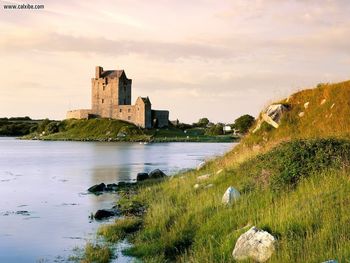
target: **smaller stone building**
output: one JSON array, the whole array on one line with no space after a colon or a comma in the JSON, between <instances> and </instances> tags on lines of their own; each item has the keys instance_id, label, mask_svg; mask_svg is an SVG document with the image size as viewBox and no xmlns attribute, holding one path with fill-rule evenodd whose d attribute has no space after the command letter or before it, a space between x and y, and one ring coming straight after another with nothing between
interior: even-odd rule
<instances>
[{"instance_id":1,"label":"smaller stone building","mask_svg":"<svg viewBox=\"0 0 350 263\"><path fill-rule=\"evenodd\" d=\"M95 72L95 76L92 80L92 109L83 109L68 111L66 118L85 119L97 117L123 120L134 124L143 128L159 128L168 126L169 120L169 111L163 110L152 110L152 106L149 97L138 97L134 105L131 105L131 90L132 80L127 78L124 70L105 70L101 67L97 65Z\"/></svg>"}]
</instances>

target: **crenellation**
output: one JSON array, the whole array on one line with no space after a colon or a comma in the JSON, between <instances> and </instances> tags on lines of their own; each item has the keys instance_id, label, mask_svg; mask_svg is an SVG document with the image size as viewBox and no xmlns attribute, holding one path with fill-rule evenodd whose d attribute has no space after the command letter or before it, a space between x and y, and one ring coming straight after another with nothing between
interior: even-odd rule
<instances>
[{"instance_id":1,"label":"crenellation","mask_svg":"<svg viewBox=\"0 0 350 263\"><path fill-rule=\"evenodd\" d=\"M163 127L168 127L169 111L162 111L152 110L152 105L148 97L138 97L134 105L131 105L131 93L132 79L128 79L124 70L103 70L103 67L97 66L95 69L95 78L90 79L92 88L91 93L91 110L75 110L67 112L67 119L71 118L80 119L88 118L91 116L105 118L110 118L122 120L132 123L142 128Z\"/></svg>"}]
</instances>

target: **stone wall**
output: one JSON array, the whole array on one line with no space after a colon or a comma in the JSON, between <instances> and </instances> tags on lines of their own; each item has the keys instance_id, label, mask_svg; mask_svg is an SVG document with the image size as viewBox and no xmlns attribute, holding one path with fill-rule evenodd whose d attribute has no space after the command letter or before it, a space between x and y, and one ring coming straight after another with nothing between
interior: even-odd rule
<instances>
[{"instance_id":1,"label":"stone wall","mask_svg":"<svg viewBox=\"0 0 350 263\"><path fill-rule=\"evenodd\" d=\"M74 110L68 111L66 115L66 119L88 119L90 114L93 112L89 109L80 109L78 110Z\"/></svg>"}]
</instances>

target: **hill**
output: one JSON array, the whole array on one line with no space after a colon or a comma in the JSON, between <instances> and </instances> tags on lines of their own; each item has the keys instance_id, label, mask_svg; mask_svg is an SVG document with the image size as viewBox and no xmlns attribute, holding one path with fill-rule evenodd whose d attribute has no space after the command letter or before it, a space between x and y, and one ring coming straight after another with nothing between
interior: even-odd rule
<instances>
[{"instance_id":1,"label":"hill","mask_svg":"<svg viewBox=\"0 0 350 263\"><path fill-rule=\"evenodd\" d=\"M230 142L236 139L229 135L205 135L203 130L196 128L187 129L185 133L182 129L174 127L170 127L158 129L142 129L130 123L124 121L118 120L98 118L99 119L80 120L72 119L61 121L56 121L44 120L40 122L35 131L22 138L27 139L52 140L65 140L88 141L103 141L150 142Z\"/></svg>"},{"instance_id":2,"label":"hill","mask_svg":"<svg viewBox=\"0 0 350 263\"><path fill-rule=\"evenodd\" d=\"M350 142L348 141L350 132L350 81L336 84L323 84L313 89L303 90L273 104L283 104L286 110L279 121L279 127L275 128L262 121L264 111L250 132L238 146L221 158L209 162L200 169L177 175L161 182L156 182L152 186L139 184L136 195L125 195L119 203L120 207L126 204L130 207L137 206L144 206L147 212L141 217L142 227L134 233L135 227L141 223L133 217L117 219L115 224L105 226L98 232L107 239L114 242L126 236L134 245L124 253L138 257L147 262L235 262L232 256L232 252L239 236L253 225L270 233L277 239L277 249L268 262L321 262L331 259L337 259L340 263L350 259L350 198L350 182L349 178ZM231 185L240 192L240 198L231 206L223 205L221 199L225 191ZM88 249L95 248L95 256L106 248L88 245ZM90 253L85 253L87 261Z\"/></svg>"}]
</instances>

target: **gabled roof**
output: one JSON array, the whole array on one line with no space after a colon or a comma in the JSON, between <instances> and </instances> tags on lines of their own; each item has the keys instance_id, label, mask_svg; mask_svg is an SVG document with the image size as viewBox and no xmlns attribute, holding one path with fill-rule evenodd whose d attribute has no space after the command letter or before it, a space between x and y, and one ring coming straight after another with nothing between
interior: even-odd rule
<instances>
[{"instance_id":1,"label":"gabled roof","mask_svg":"<svg viewBox=\"0 0 350 263\"><path fill-rule=\"evenodd\" d=\"M148 97L140 97L140 95L137 99L137 100L141 100L144 104L150 104L151 106L151 103Z\"/></svg>"},{"instance_id":2,"label":"gabled roof","mask_svg":"<svg viewBox=\"0 0 350 263\"><path fill-rule=\"evenodd\" d=\"M104 78L108 77L111 78L120 78L123 74L124 73L125 77L127 76L125 75L124 70L105 70L107 71L102 71L101 77Z\"/></svg>"}]
</instances>

